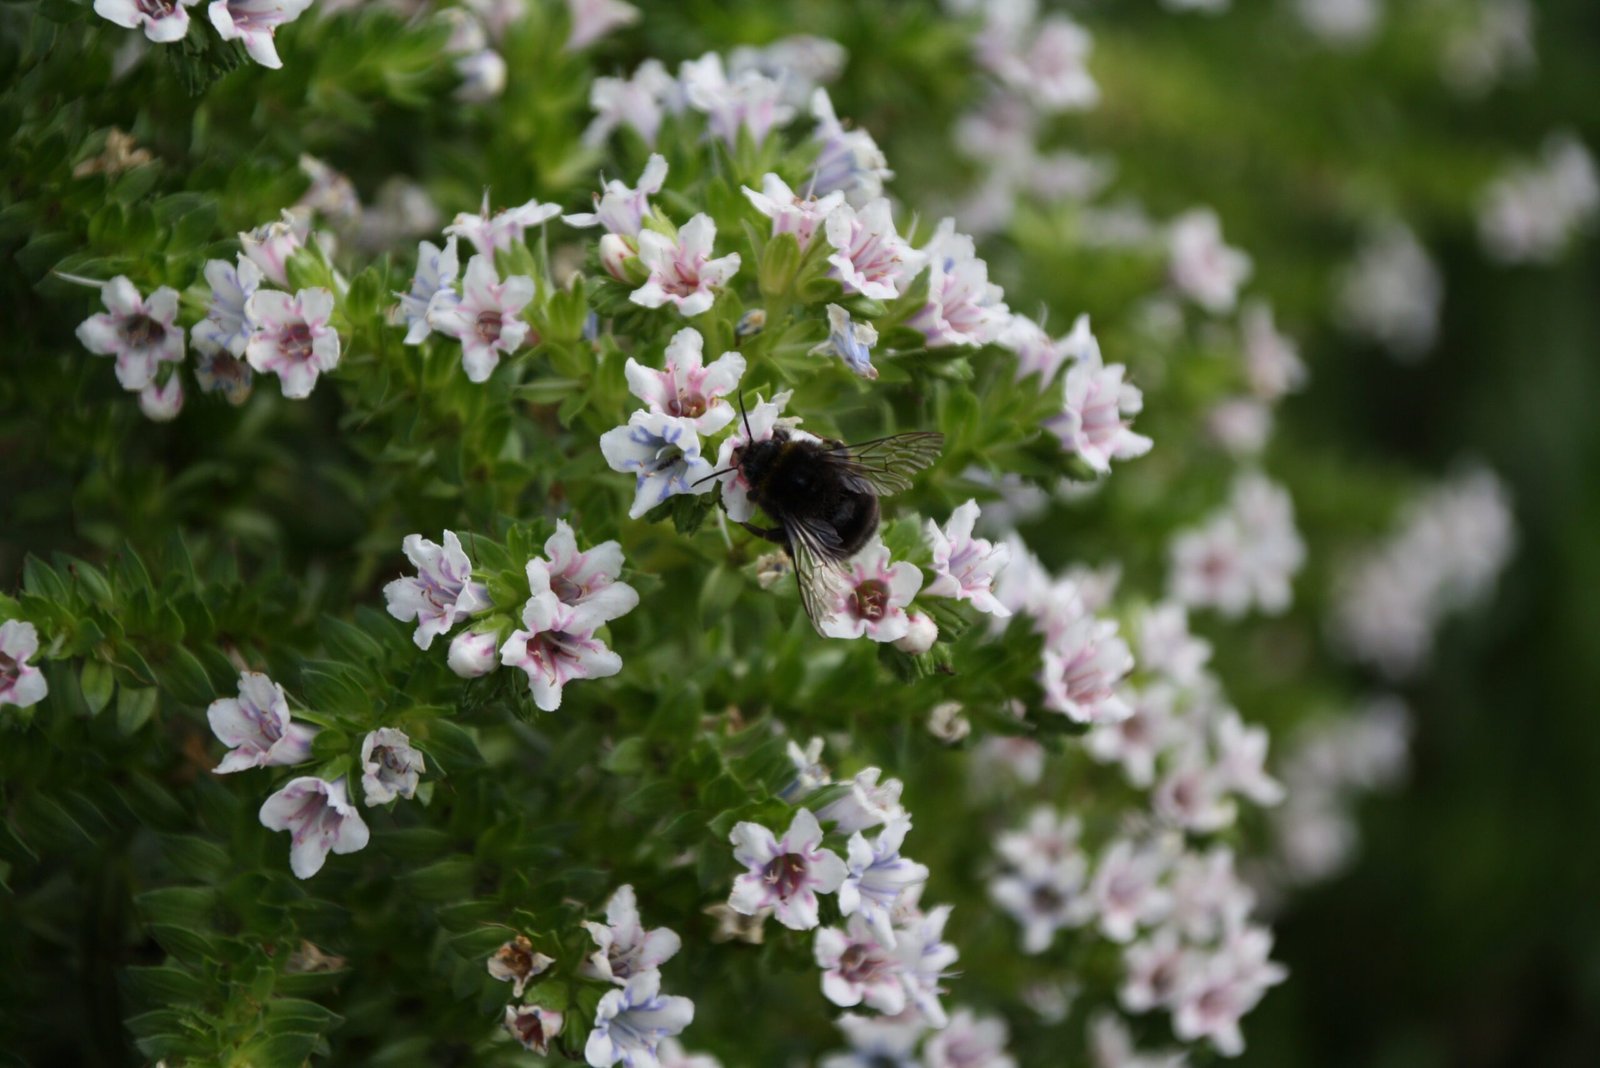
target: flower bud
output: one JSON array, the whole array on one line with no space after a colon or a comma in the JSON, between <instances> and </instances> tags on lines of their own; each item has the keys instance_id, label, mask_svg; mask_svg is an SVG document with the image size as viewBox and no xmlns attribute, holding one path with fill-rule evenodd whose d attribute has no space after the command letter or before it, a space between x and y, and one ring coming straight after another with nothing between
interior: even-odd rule
<instances>
[{"instance_id":1,"label":"flower bud","mask_svg":"<svg viewBox=\"0 0 1600 1068\"><path fill-rule=\"evenodd\" d=\"M620 235L608 233L602 236L599 243L600 261L606 272L619 281L631 282L627 268L629 261L637 261L636 251L628 241Z\"/></svg>"},{"instance_id":2,"label":"flower bud","mask_svg":"<svg viewBox=\"0 0 1600 1068\"><path fill-rule=\"evenodd\" d=\"M455 636L448 650L447 662L451 670L462 678L476 678L489 674L499 665L497 634L468 631Z\"/></svg>"},{"instance_id":3,"label":"flower bud","mask_svg":"<svg viewBox=\"0 0 1600 1068\"><path fill-rule=\"evenodd\" d=\"M294 254L306 246L310 223L310 212L294 212L286 209L279 220L266 223L252 230L238 235L245 256L259 267L265 277L275 285L288 287L287 263Z\"/></svg>"},{"instance_id":4,"label":"flower bud","mask_svg":"<svg viewBox=\"0 0 1600 1068\"><path fill-rule=\"evenodd\" d=\"M151 420L157 422L167 422L175 419L181 410L184 402L184 394L181 381L177 374L172 374L164 385L149 384L140 391L138 400L141 411Z\"/></svg>"},{"instance_id":5,"label":"flower bud","mask_svg":"<svg viewBox=\"0 0 1600 1068\"><path fill-rule=\"evenodd\" d=\"M910 628L907 634L893 643L895 648L912 655L917 655L928 652L932 647L939 633L937 625L926 613L912 611L909 615Z\"/></svg>"}]
</instances>

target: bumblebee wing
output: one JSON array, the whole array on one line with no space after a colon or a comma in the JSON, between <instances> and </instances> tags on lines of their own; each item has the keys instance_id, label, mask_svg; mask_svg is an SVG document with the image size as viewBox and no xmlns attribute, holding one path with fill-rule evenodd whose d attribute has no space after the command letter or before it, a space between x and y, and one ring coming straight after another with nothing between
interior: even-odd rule
<instances>
[{"instance_id":1,"label":"bumblebee wing","mask_svg":"<svg viewBox=\"0 0 1600 1068\"><path fill-rule=\"evenodd\" d=\"M821 620L829 614L844 585L840 543L836 532L823 523L791 518L783 523L802 605L813 626L821 634Z\"/></svg>"},{"instance_id":2,"label":"bumblebee wing","mask_svg":"<svg viewBox=\"0 0 1600 1068\"><path fill-rule=\"evenodd\" d=\"M945 436L938 432L909 432L852 444L829 448L825 454L859 490L871 490L882 497L909 490L915 473L931 465L938 458Z\"/></svg>"}]
</instances>

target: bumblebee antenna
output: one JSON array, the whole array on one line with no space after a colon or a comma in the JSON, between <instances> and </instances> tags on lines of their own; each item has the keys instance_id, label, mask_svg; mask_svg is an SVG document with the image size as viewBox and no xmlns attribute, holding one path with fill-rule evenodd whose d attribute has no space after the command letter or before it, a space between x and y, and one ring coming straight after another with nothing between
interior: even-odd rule
<instances>
[{"instance_id":1,"label":"bumblebee antenna","mask_svg":"<svg viewBox=\"0 0 1600 1068\"><path fill-rule=\"evenodd\" d=\"M748 441L753 443L753 433L748 420L748 416L743 398L742 389L738 396L740 412Z\"/></svg>"},{"instance_id":2,"label":"bumblebee antenna","mask_svg":"<svg viewBox=\"0 0 1600 1068\"><path fill-rule=\"evenodd\" d=\"M690 486L697 486L702 483L718 476L736 471L738 467L731 467L722 469L715 470L709 474L691 483Z\"/></svg>"}]
</instances>

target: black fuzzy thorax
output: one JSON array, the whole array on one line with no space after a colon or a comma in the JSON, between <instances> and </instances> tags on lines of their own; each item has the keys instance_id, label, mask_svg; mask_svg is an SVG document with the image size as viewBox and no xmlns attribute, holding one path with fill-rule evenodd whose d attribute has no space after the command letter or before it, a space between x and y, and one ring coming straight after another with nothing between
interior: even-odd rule
<instances>
[{"instance_id":1,"label":"black fuzzy thorax","mask_svg":"<svg viewBox=\"0 0 1600 1068\"><path fill-rule=\"evenodd\" d=\"M738 463L751 487L750 500L785 527L786 533L794 526L805 528L823 554L838 559L849 557L865 545L878 528L879 510L876 492L851 473L846 463L849 454L835 443L792 439L780 429L772 438L745 447Z\"/></svg>"}]
</instances>

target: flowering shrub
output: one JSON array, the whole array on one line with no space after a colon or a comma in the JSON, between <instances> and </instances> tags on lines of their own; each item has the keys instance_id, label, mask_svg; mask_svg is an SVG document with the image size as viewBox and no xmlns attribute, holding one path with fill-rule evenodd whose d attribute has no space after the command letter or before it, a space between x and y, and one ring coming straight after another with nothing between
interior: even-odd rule
<instances>
[{"instance_id":1,"label":"flowering shrub","mask_svg":"<svg viewBox=\"0 0 1600 1068\"><path fill-rule=\"evenodd\" d=\"M1393 676L1422 670L1440 619L1486 598L1516 539L1505 492L1486 468L1402 504L1395 483L1273 436L1276 406L1316 378L1256 283L1285 265L1245 251L1224 211L1190 206L1160 220L1099 160L1060 147L1062 123L1116 97L1125 79L1097 77L1091 27L1028 3L950 3L885 17L882 57L806 35L723 49L712 27L613 0L326 3L46 1L0 11L10 136L0 203L11 342L1 389L7 471L0 637L7 905L22 967L116 981L94 1008L101 1049L165 1064L519 1063L531 1052L596 1065L1044 1063L1063 1049L1105 1067L1241 1052L1251 1010L1286 978L1260 900L1330 871L1355 847L1344 800L1404 772L1404 707L1367 694L1359 664ZM1309 332L1333 322L1413 359L1432 345L1441 281L1415 232L1375 213L1351 222L1345 257L1287 317ZM1600 203L1588 150L1558 134L1537 159L1484 176L1481 231L1493 258L1555 258ZM1520 53L1471 46L1453 25L1439 43L1447 84L1478 93ZM859 546L818 560L845 521L796 521L853 457ZM1341 49L1374 32L1361 12L1296 3L1308 28ZM791 514L777 514L760 446L805 458ZM882 123L884 95L846 65L904 75L902 107L932 80L926 108ZM780 14L734 4L727 33ZM43 1004L21 977L5 980L8 1002Z\"/></svg>"}]
</instances>

